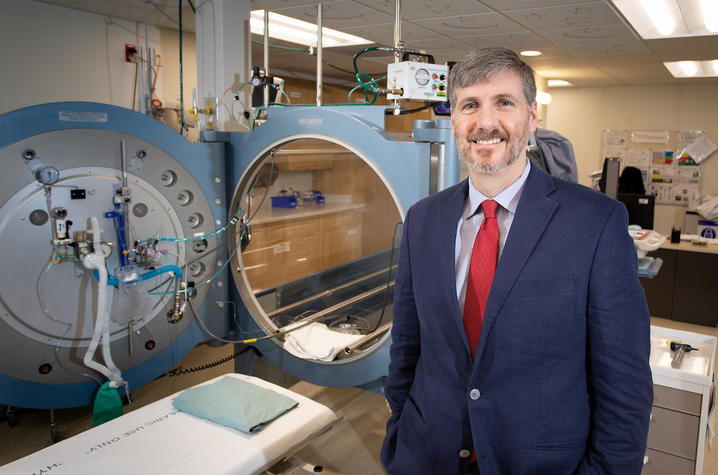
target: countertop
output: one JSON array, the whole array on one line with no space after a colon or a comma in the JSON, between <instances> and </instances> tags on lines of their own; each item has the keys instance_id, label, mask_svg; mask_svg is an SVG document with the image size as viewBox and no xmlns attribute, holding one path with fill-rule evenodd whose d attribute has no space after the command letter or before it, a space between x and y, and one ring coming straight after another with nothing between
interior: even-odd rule
<instances>
[{"instance_id":1,"label":"countertop","mask_svg":"<svg viewBox=\"0 0 718 475\"><path fill-rule=\"evenodd\" d=\"M694 244L688 241L684 241L675 244L670 242L670 239L667 239L665 243L661 247L661 249L665 249L681 251L698 252L703 253L714 254L718 254L718 244Z\"/></svg>"}]
</instances>

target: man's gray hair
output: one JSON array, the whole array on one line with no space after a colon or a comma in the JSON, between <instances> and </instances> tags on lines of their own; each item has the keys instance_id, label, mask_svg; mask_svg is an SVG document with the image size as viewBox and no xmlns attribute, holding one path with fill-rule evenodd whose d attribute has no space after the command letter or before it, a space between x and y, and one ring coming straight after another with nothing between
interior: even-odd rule
<instances>
[{"instance_id":1,"label":"man's gray hair","mask_svg":"<svg viewBox=\"0 0 718 475\"><path fill-rule=\"evenodd\" d=\"M509 49L496 47L482 49L468 53L453 67L449 75L448 86L448 95L452 109L456 104L456 89L468 87L490 78L496 74L508 70L516 72L520 77L524 94L529 108L535 102L536 94L536 87L533 69L520 58L516 53Z\"/></svg>"}]
</instances>

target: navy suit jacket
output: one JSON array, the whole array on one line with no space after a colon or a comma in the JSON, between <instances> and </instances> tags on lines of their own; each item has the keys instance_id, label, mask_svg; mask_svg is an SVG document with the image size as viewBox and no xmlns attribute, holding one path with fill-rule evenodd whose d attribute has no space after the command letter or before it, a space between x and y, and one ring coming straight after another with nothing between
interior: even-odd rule
<instances>
[{"instance_id":1,"label":"navy suit jacket","mask_svg":"<svg viewBox=\"0 0 718 475\"><path fill-rule=\"evenodd\" d=\"M469 461L467 450L474 448L482 475L600 473L626 475L641 472L653 394L650 367L650 321L644 293L638 281L636 251L627 231L627 214L624 205L586 187L560 180L532 166L491 286L475 360L471 357L457 300L455 270L455 236L469 186L467 181L422 200L406 213L396 282L390 368L384 391L392 411L380 459L389 474L465 474Z\"/></svg>"}]
</instances>

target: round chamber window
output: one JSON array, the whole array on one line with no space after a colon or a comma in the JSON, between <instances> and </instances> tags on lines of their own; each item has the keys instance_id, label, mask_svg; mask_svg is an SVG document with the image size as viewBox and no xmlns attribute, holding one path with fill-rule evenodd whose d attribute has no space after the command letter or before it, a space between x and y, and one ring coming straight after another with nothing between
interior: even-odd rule
<instances>
[{"instance_id":1,"label":"round chamber window","mask_svg":"<svg viewBox=\"0 0 718 475\"><path fill-rule=\"evenodd\" d=\"M275 342L294 355L303 359L330 362L362 357L385 341L391 326L394 279L401 231L401 217L395 200L387 185L370 162L342 144L323 138L293 138L273 147L253 162L240 182L230 209L242 211L249 219L249 232L243 232L243 242L232 263L235 281L246 306L260 330L246 332L244 339L276 333ZM241 237L235 232L234 243Z\"/></svg>"}]
</instances>

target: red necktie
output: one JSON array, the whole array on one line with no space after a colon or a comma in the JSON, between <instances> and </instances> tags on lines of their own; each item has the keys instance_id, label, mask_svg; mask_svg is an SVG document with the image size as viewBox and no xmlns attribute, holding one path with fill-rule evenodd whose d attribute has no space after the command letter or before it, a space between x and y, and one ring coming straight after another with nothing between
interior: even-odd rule
<instances>
[{"instance_id":1,"label":"red necktie","mask_svg":"<svg viewBox=\"0 0 718 475\"><path fill-rule=\"evenodd\" d=\"M496 268L498 252L498 242L499 234L496 216L497 203L492 200L484 200L481 205L484 215L484 219L478 232L473 246L466 291L463 323L473 358L474 357L480 335L484 313Z\"/></svg>"}]
</instances>

